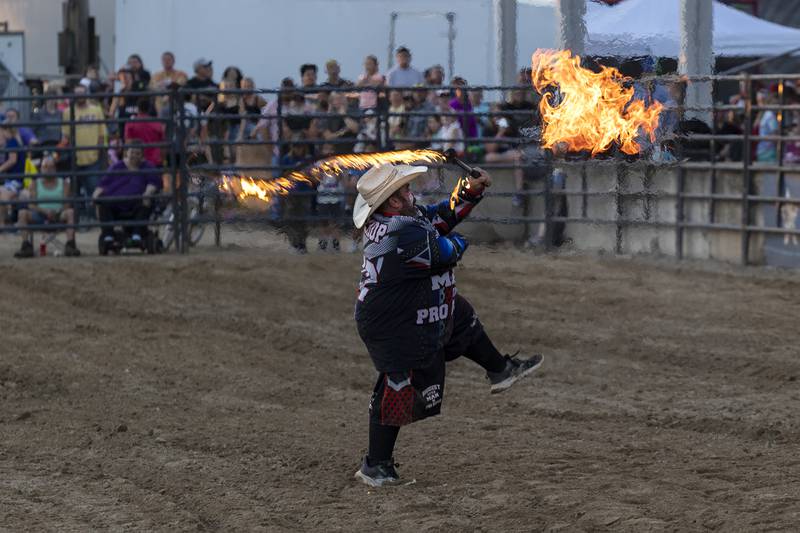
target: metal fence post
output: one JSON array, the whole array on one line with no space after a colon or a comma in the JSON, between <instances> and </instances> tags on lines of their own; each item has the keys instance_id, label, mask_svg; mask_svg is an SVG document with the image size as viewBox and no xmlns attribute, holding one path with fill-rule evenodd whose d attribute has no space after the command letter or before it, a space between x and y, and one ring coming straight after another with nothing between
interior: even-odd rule
<instances>
[{"instance_id":1,"label":"metal fence post","mask_svg":"<svg viewBox=\"0 0 800 533\"><path fill-rule=\"evenodd\" d=\"M70 136L70 146L72 149L70 153L70 165L71 179L73 180L72 187L73 195L77 198L80 196L81 180L76 174L77 166L77 152L74 148L77 146L76 135L76 114L75 101L74 94L69 97L70 122L69 126ZM85 208L85 204L81 208L77 207L84 202L80 200L76 200L74 212L76 215L76 222L80 223L80 214Z\"/></svg>"},{"instance_id":2,"label":"metal fence post","mask_svg":"<svg viewBox=\"0 0 800 533\"><path fill-rule=\"evenodd\" d=\"M172 226L173 237L177 250L179 242L177 239L179 231L178 219L177 215L178 211L178 186L179 160L183 160L185 153L182 147L181 134L181 129L182 119L176 129L175 120L178 112L176 108L178 104L178 94L175 87L170 93L168 100L169 114L170 119L167 125L167 139L173 140L170 144L169 162L171 178L171 196L170 201L173 215ZM182 104L180 107L182 112Z\"/></svg>"},{"instance_id":3,"label":"metal fence post","mask_svg":"<svg viewBox=\"0 0 800 533\"><path fill-rule=\"evenodd\" d=\"M746 90L744 137L743 166L743 177L741 201L741 260L743 265L749 264L749 233L748 229L749 219L749 197L752 179L751 172L751 164L752 150L750 137L753 124L752 109L752 82L749 73L745 73L744 78Z\"/></svg>"},{"instance_id":4,"label":"metal fence post","mask_svg":"<svg viewBox=\"0 0 800 533\"><path fill-rule=\"evenodd\" d=\"M185 107L181 101L178 110L178 130L177 143L180 156L180 178L178 188L174 197L176 209L174 218L175 222L176 249L182 254L187 254L189 246L189 240L188 235L189 231L188 214L189 216L188 199L188 183L190 179L188 169L188 160L186 148L186 118ZM183 94L180 89L176 94L183 98Z\"/></svg>"},{"instance_id":5,"label":"metal fence post","mask_svg":"<svg viewBox=\"0 0 800 533\"><path fill-rule=\"evenodd\" d=\"M684 221L684 196L686 169L681 165L678 169L678 177L676 201L675 233L675 240L676 254L679 259L683 259Z\"/></svg>"}]
</instances>

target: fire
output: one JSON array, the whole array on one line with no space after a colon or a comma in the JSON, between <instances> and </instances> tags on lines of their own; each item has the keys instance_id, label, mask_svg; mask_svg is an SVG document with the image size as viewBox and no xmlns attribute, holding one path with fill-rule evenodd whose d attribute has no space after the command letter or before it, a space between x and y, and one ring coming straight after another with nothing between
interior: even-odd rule
<instances>
[{"instance_id":1,"label":"fire","mask_svg":"<svg viewBox=\"0 0 800 533\"><path fill-rule=\"evenodd\" d=\"M398 151L340 155L332 156L319 160L302 170L291 171L278 178L256 178L245 176L223 175L221 186L223 191L234 194L241 201L255 199L268 204L277 196L285 196L298 184L305 183L312 186L320 180L324 175L337 175L348 170L366 170L375 165L386 163L396 164L422 162L433 163L441 163L446 160L445 156L438 151L430 150L402 150Z\"/></svg>"},{"instance_id":2,"label":"fire","mask_svg":"<svg viewBox=\"0 0 800 533\"><path fill-rule=\"evenodd\" d=\"M636 141L640 128L654 141L662 104L655 102L647 108L643 101L634 99L634 89L624 87L623 83L628 80L616 68L602 67L599 73L580 67L580 56L572 56L570 51L551 51L537 50L532 57L532 79L535 90L543 95L540 106L543 122L542 139L544 148L551 148L563 142L570 151L591 150L592 156L605 151L616 143L625 154L638 154L642 148ZM545 89L558 86L559 101L554 103L555 94Z\"/></svg>"}]
</instances>

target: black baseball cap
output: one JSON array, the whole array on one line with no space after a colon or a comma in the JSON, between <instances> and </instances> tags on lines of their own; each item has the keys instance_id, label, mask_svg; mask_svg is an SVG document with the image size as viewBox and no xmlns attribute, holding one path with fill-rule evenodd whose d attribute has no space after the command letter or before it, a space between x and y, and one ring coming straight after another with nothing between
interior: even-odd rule
<instances>
[{"instance_id":1,"label":"black baseball cap","mask_svg":"<svg viewBox=\"0 0 800 533\"><path fill-rule=\"evenodd\" d=\"M404 53L411 54L410 50L405 46L401 46L397 48L395 53L397 54Z\"/></svg>"}]
</instances>

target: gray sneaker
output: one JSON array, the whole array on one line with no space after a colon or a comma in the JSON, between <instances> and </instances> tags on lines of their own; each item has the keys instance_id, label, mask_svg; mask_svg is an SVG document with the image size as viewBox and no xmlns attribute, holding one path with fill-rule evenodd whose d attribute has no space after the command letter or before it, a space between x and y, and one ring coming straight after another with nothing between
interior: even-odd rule
<instances>
[{"instance_id":1,"label":"gray sneaker","mask_svg":"<svg viewBox=\"0 0 800 533\"><path fill-rule=\"evenodd\" d=\"M506 356L506 366L502 371L495 373L491 372L487 372L487 376L491 384L491 394L499 393L504 391L511 387L515 382L531 373L543 363L543 357L541 354L535 354L527 359L521 359L515 356Z\"/></svg>"},{"instance_id":2,"label":"gray sneaker","mask_svg":"<svg viewBox=\"0 0 800 533\"><path fill-rule=\"evenodd\" d=\"M399 474L397 473L396 466L393 459L379 462L370 466L365 456L361 467L355 473L355 478L372 487L379 487L398 484L400 481Z\"/></svg>"}]
</instances>

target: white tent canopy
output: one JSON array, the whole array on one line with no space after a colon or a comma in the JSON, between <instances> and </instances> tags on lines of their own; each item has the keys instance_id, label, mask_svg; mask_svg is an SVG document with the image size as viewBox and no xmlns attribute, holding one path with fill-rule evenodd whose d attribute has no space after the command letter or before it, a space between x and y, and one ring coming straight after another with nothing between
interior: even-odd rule
<instances>
[{"instance_id":1,"label":"white tent canopy","mask_svg":"<svg viewBox=\"0 0 800 533\"><path fill-rule=\"evenodd\" d=\"M680 0L626 0L614 6L589 2L586 15L587 37L586 53L593 55L610 55L629 56L646 55L660 57L678 57L680 46ZM800 30L784 26L760 19L714 0L713 5L713 21L714 25L713 46L714 54L718 56L742 56L749 57L772 56L800 47Z\"/></svg>"}]
</instances>

